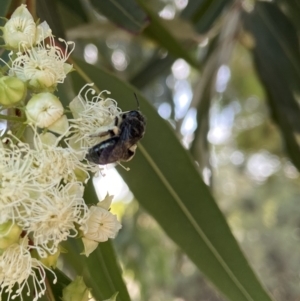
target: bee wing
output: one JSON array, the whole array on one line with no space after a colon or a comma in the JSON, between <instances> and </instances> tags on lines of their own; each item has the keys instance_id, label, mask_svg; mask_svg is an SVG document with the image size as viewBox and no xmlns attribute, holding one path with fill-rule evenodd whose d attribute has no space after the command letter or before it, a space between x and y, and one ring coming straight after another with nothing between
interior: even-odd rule
<instances>
[{"instance_id":1,"label":"bee wing","mask_svg":"<svg viewBox=\"0 0 300 301\"><path fill-rule=\"evenodd\" d=\"M122 127L120 133L120 137L121 141L125 142L129 142L131 139L132 126L131 124L127 122L123 122Z\"/></svg>"},{"instance_id":2,"label":"bee wing","mask_svg":"<svg viewBox=\"0 0 300 301\"><path fill-rule=\"evenodd\" d=\"M87 155L86 154L86 159L96 164L100 164L103 165L107 164L112 163L118 160L118 157L116 160L114 155L113 154L114 148L115 150L117 143L118 145L119 137L117 136L110 138L100 143L89 149L89 151Z\"/></svg>"}]
</instances>

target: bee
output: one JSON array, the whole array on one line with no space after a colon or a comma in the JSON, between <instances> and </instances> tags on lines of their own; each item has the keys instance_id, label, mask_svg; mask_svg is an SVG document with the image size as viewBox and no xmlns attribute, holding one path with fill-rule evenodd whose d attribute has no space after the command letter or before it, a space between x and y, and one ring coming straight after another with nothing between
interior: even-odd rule
<instances>
[{"instance_id":1,"label":"bee","mask_svg":"<svg viewBox=\"0 0 300 301\"><path fill-rule=\"evenodd\" d=\"M146 120L144 115L140 111L139 102L136 94L134 94L137 102L138 107L137 110L128 111L123 113L116 117L114 123L114 127L107 131L101 133L96 136L103 137L109 135L109 138L94 146L89 149L87 154L86 159L93 163L103 165L116 162L123 161L130 161L134 157L137 146L137 142L144 136L146 124Z\"/></svg>"}]
</instances>

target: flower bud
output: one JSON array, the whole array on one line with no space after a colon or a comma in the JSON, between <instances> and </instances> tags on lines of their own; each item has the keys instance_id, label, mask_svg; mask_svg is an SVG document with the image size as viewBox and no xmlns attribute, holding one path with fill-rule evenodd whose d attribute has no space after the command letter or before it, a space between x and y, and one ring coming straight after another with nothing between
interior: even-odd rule
<instances>
[{"instance_id":1,"label":"flower bud","mask_svg":"<svg viewBox=\"0 0 300 301\"><path fill-rule=\"evenodd\" d=\"M43 92L45 93L40 93L33 96L29 101L26 106L26 114L28 121L32 123L41 128L47 128L59 119L63 114L63 107L59 99L54 95L48 92Z\"/></svg>"},{"instance_id":2,"label":"flower bud","mask_svg":"<svg viewBox=\"0 0 300 301\"><path fill-rule=\"evenodd\" d=\"M27 89L25 83L15 77L5 76L0 78L0 104L5 107L10 107L23 100L26 95Z\"/></svg>"},{"instance_id":3,"label":"flower bud","mask_svg":"<svg viewBox=\"0 0 300 301\"><path fill-rule=\"evenodd\" d=\"M19 49L19 45L28 47L34 43L36 34L36 25L34 21L32 16L26 7L26 5L20 5L14 12L11 17L6 23L3 28L3 38L5 42L5 46L10 49Z\"/></svg>"},{"instance_id":4,"label":"flower bud","mask_svg":"<svg viewBox=\"0 0 300 301\"><path fill-rule=\"evenodd\" d=\"M11 245L19 241L20 235L22 231L22 229L17 225L12 223L14 222L11 221L10 221L0 224L0 249L5 249L9 247Z\"/></svg>"},{"instance_id":5,"label":"flower bud","mask_svg":"<svg viewBox=\"0 0 300 301\"><path fill-rule=\"evenodd\" d=\"M77 276L74 281L73 281L67 286L63 289L62 300L63 301L88 301L89 299L89 290L86 286L83 280L83 277Z\"/></svg>"}]
</instances>

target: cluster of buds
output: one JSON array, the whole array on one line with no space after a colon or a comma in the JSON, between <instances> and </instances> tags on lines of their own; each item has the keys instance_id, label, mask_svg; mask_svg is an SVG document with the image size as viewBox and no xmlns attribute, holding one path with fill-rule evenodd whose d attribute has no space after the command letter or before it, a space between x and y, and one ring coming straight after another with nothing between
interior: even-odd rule
<instances>
[{"instance_id":1,"label":"cluster of buds","mask_svg":"<svg viewBox=\"0 0 300 301\"><path fill-rule=\"evenodd\" d=\"M65 50L58 46L47 23L36 24L25 5L20 5L1 29L5 49L10 50L9 61L5 63L6 72L0 75L0 119L8 120L6 129L2 134L0 146L0 295L4 292L8 294L8 300L21 296L24 290L30 291L29 279L34 288L33 300L36 300L46 292L45 270L49 270L55 275L51 268L55 267L57 260L62 249L60 243L71 237L81 237L83 244L83 254L87 256L96 249L99 243L115 237L122 226L110 211L112 197L108 196L101 202L92 206L87 206L83 198L84 188L92 173L98 173L100 167L85 160L88 149L100 141L99 132L107 130L121 112L114 100L97 94L88 83L69 105L73 118L68 119L61 101L55 94L58 84L63 82L67 75L74 68L67 61L74 48L74 43L58 39Z\"/></svg>"}]
</instances>

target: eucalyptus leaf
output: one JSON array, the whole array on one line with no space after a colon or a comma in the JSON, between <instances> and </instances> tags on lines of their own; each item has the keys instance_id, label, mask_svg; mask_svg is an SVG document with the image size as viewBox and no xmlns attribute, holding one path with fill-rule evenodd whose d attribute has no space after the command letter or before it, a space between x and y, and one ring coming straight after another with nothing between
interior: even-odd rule
<instances>
[{"instance_id":1,"label":"eucalyptus leaf","mask_svg":"<svg viewBox=\"0 0 300 301\"><path fill-rule=\"evenodd\" d=\"M191 65L196 68L199 68L199 64L189 50L192 47L188 47L182 43L178 40L176 38L160 18L157 14L150 9L143 1L139 0L139 3L147 13L150 18L150 22L148 26L144 29L144 33L149 37L157 42L159 46L163 47L175 56L180 57L184 59Z\"/></svg>"},{"instance_id":2,"label":"eucalyptus leaf","mask_svg":"<svg viewBox=\"0 0 300 301\"><path fill-rule=\"evenodd\" d=\"M134 0L119 1L117 0L109 0L105 1L91 0L91 3L95 9L101 13L105 16L110 20L122 28L131 32L137 33L143 30L148 23L148 18L145 12L140 7L138 3Z\"/></svg>"},{"instance_id":3,"label":"eucalyptus leaf","mask_svg":"<svg viewBox=\"0 0 300 301\"><path fill-rule=\"evenodd\" d=\"M88 17L86 13L83 5L81 1L79 0L58 0L60 3L67 7L67 9L82 20L82 22L86 23L88 21Z\"/></svg>"},{"instance_id":4,"label":"eucalyptus leaf","mask_svg":"<svg viewBox=\"0 0 300 301\"><path fill-rule=\"evenodd\" d=\"M296 167L300 170L300 156L298 140L297 136L300 134L300 124L299 120L300 112L296 97L299 93L300 69L300 54L299 43L296 29L290 21L274 3L257 2L254 11L249 14L244 14L244 23L246 32L250 33L253 40L254 46L252 50L257 71L259 76L266 91L273 119L280 128L285 144L287 152Z\"/></svg>"},{"instance_id":5,"label":"eucalyptus leaf","mask_svg":"<svg viewBox=\"0 0 300 301\"><path fill-rule=\"evenodd\" d=\"M6 17L7 13L12 1L10 0L1 0L0 11L0 16L5 17ZM3 22L2 20L0 24L4 23Z\"/></svg>"},{"instance_id":6,"label":"eucalyptus leaf","mask_svg":"<svg viewBox=\"0 0 300 301\"><path fill-rule=\"evenodd\" d=\"M134 99L133 92L137 93L142 110L147 118L147 127L146 134L139 146L135 157L128 165L131 169L130 173L121 168L119 171L140 203L158 222L165 231L223 294L233 301L252 301L256 300L267 301L271 300L255 276L232 234L222 214L210 193L208 188L203 182L190 156L180 143L168 123L160 118L154 108L147 102L145 98L126 83L102 69L89 65L81 61L77 61L78 65L96 85L101 90L107 89L112 92L112 97L116 99L123 110L133 109ZM78 74L73 74L74 84L78 90L85 83Z\"/></svg>"},{"instance_id":7,"label":"eucalyptus leaf","mask_svg":"<svg viewBox=\"0 0 300 301\"><path fill-rule=\"evenodd\" d=\"M189 0L187 7L183 11L181 15L182 17L191 21L199 33L203 33L207 32L218 19L220 15L226 7L232 3L232 0L226 0L222 1L216 0L200 0L202 1L194 0Z\"/></svg>"}]
</instances>

